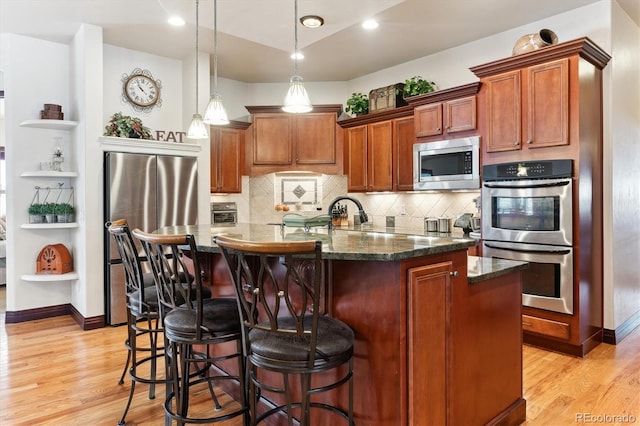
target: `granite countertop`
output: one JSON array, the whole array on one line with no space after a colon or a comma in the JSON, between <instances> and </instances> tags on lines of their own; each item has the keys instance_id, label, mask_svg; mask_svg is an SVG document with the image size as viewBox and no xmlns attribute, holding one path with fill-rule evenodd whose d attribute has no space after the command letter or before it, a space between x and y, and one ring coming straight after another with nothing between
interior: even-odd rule
<instances>
[{"instance_id":1,"label":"granite countertop","mask_svg":"<svg viewBox=\"0 0 640 426\"><path fill-rule=\"evenodd\" d=\"M184 226L167 226L156 231L162 233L189 233L195 236L199 251L219 253L219 249L213 242L213 236L225 234L235 238L253 241L289 241L318 240L323 242L323 259L358 260L398 261L412 258L465 249L476 244L476 240L469 238L452 236L451 234L418 235L409 233L398 232L394 229L377 229L365 226L329 229L325 227L312 228L306 233L302 228L284 227L277 225L240 223L229 226L196 225Z\"/></svg>"},{"instance_id":2,"label":"granite countertop","mask_svg":"<svg viewBox=\"0 0 640 426\"><path fill-rule=\"evenodd\" d=\"M474 284L489 279L527 268L529 263L504 259L489 258L473 256L468 256L468 270L467 275L469 284Z\"/></svg>"}]
</instances>

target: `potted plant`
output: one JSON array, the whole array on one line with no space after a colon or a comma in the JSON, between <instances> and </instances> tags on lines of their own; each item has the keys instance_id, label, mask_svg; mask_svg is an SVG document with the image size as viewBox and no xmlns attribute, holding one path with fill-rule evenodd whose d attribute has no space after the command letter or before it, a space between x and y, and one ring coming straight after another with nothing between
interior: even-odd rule
<instances>
[{"instance_id":1,"label":"potted plant","mask_svg":"<svg viewBox=\"0 0 640 426\"><path fill-rule=\"evenodd\" d=\"M73 221L74 208L71 204L67 203L60 203L56 205L56 214L58 223L69 223Z\"/></svg>"},{"instance_id":2,"label":"potted plant","mask_svg":"<svg viewBox=\"0 0 640 426\"><path fill-rule=\"evenodd\" d=\"M112 115L108 125L105 128L104 136L110 136L130 138L149 139L153 139L150 129L144 126L139 118L122 115L123 113L119 112Z\"/></svg>"},{"instance_id":3,"label":"potted plant","mask_svg":"<svg viewBox=\"0 0 640 426\"><path fill-rule=\"evenodd\" d=\"M44 213L43 204L39 203L36 203L32 204L28 207L29 221L31 223L43 223L44 219Z\"/></svg>"},{"instance_id":4,"label":"potted plant","mask_svg":"<svg viewBox=\"0 0 640 426\"><path fill-rule=\"evenodd\" d=\"M46 222L49 223L55 223L56 221L56 208L57 204L55 203L45 203L42 205L43 211L44 216L45 214Z\"/></svg>"},{"instance_id":5,"label":"potted plant","mask_svg":"<svg viewBox=\"0 0 640 426\"><path fill-rule=\"evenodd\" d=\"M420 76L414 76L404 81L406 82L404 84L403 94L404 98L420 95L432 92L436 90L436 85L434 82L430 82L424 79Z\"/></svg>"},{"instance_id":6,"label":"potted plant","mask_svg":"<svg viewBox=\"0 0 640 426\"><path fill-rule=\"evenodd\" d=\"M347 106L345 110L347 113L351 113L356 116L368 114L369 110L369 100L367 96L359 92L354 92L351 96L346 102Z\"/></svg>"}]
</instances>

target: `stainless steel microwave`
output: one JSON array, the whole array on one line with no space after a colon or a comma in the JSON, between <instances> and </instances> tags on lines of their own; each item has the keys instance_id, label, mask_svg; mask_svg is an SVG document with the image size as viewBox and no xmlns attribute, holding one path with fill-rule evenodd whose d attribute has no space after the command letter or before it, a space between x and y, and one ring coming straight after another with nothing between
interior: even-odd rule
<instances>
[{"instance_id":1,"label":"stainless steel microwave","mask_svg":"<svg viewBox=\"0 0 640 426\"><path fill-rule=\"evenodd\" d=\"M478 189L480 185L479 170L479 156L480 136L471 137L431 142L414 144L413 157L414 190L440 190L463 189Z\"/></svg>"}]
</instances>

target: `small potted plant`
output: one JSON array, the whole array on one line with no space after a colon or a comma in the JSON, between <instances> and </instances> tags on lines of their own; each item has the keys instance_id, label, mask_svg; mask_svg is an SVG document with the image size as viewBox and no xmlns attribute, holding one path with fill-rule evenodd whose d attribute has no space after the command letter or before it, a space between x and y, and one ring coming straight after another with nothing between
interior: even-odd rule
<instances>
[{"instance_id":1,"label":"small potted plant","mask_svg":"<svg viewBox=\"0 0 640 426\"><path fill-rule=\"evenodd\" d=\"M118 112L113 115L105 129L104 136L111 136L129 138L149 139L153 139L150 129L144 126L139 118L122 115L122 113Z\"/></svg>"},{"instance_id":2,"label":"small potted plant","mask_svg":"<svg viewBox=\"0 0 640 426\"><path fill-rule=\"evenodd\" d=\"M42 205L44 216L45 214L46 222L49 223L56 223L56 208L57 204L55 203L45 203Z\"/></svg>"},{"instance_id":3,"label":"small potted plant","mask_svg":"<svg viewBox=\"0 0 640 426\"><path fill-rule=\"evenodd\" d=\"M356 116L368 114L369 110L369 101L368 96L363 94L359 92L354 92L351 96L346 102L347 107L345 109L346 113L351 113Z\"/></svg>"},{"instance_id":4,"label":"small potted plant","mask_svg":"<svg viewBox=\"0 0 640 426\"><path fill-rule=\"evenodd\" d=\"M56 205L56 214L58 223L69 223L73 221L74 208L71 204L67 203L60 203Z\"/></svg>"},{"instance_id":5,"label":"small potted plant","mask_svg":"<svg viewBox=\"0 0 640 426\"><path fill-rule=\"evenodd\" d=\"M31 223L44 223L44 211L43 204L39 203L33 203L28 207L29 221Z\"/></svg>"},{"instance_id":6,"label":"small potted plant","mask_svg":"<svg viewBox=\"0 0 640 426\"><path fill-rule=\"evenodd\" d=\"M436 83L428 81L424 79L420 76L415 76L405 80L403 94L404 98L420 95L432 92L436 90Z\"/></svg>"}]
</instances>

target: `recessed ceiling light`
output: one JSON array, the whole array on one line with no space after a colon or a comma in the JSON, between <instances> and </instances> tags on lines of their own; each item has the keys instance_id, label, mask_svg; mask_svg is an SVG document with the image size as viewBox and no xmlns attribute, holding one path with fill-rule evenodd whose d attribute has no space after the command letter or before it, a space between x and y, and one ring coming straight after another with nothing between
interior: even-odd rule
<instances>
[{"instance_id":1,"label":"recessed ceiling light","mask_svg":"<svg viewBox=\"0 0 640 426\"><path fill-rule=\"evenodd\" d=\"M175 15L168 17L168 23L173 26L183 26L185 25L185 21L182 17Z\"/></svg>"},{"instance_id":2,"label":"recessed ceiling light","mask_svg":"<svg viewBox=\"0 0 640 426\"><path fill-rule=\"evenodd\" d=\"M325 20L321 17L316 15L307 15L300 18L300 21L302 25L308 28L317 28L323 25Z\"/></svg>"},{"instance_id":3,"label":"recessed ceiling light","mask_svg":"<svg viewBox=\"0 0 640 426\"><path fill-rule=\"evenodd\" d=\"M362 23L362 27L365 29L371 30L375 29L379 26L378 22L373 19L368 19L370 20L367 20Z\"/></svg>"},{"instance_id":4,"label":"recessed ceiling light","mask_svg":"<svg viewBox=\"0 0 640 426\"><path fill-rule=\"evenodd\" d=\"M296 52L298 53L293 53L290 55L291 59L295 59L300 60L304 59L304 55L300 52Z\"/></svg>"}]
</instances>

